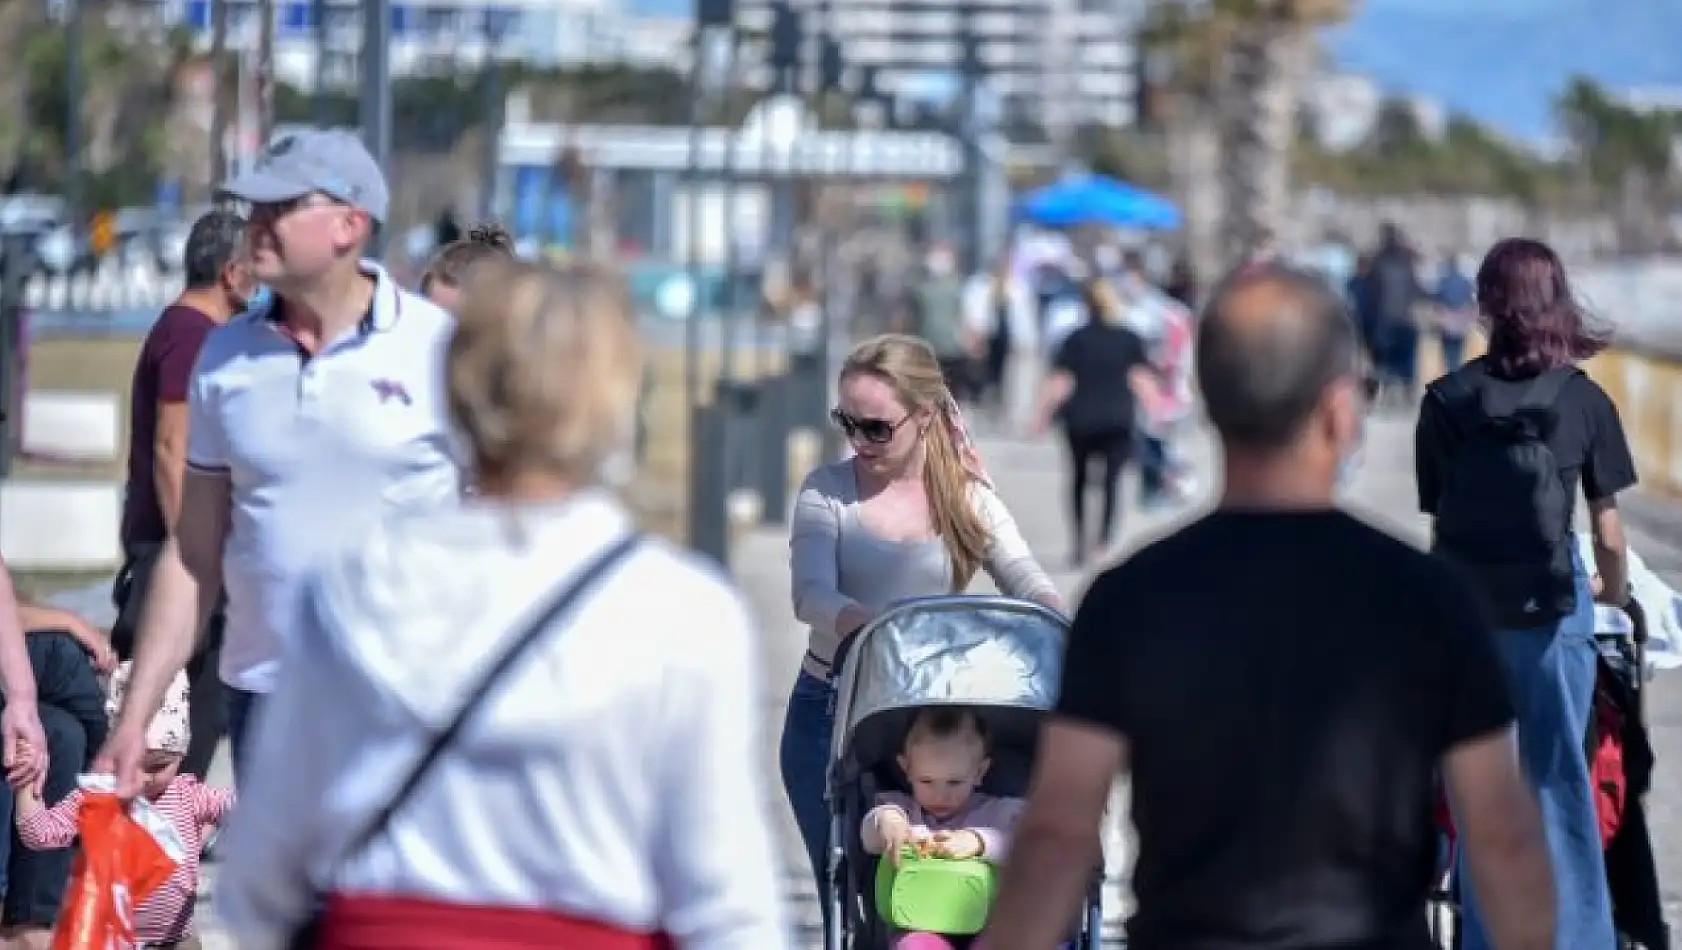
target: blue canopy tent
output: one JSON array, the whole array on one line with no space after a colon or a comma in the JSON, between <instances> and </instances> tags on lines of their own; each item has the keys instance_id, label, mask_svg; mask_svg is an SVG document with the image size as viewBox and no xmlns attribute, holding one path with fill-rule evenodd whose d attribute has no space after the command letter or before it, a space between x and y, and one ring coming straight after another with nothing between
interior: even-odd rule
<instances>
[{"instance_id":1,"label":"blue canopy tent","mask_svg":"<svg viewBox=\"0 0 1682 950\"><path fill-rule=\"evenodd\" d=\"M1030 193L1018 201L1017 214L1021 220L1045 227L1066 227L1093 225L1152 230L1173 230L1180 226L1181 216L1178 208L1169 200L1144 189L1106 176L1094 174L1070 177Z\"/></svg>"}]
</instances>

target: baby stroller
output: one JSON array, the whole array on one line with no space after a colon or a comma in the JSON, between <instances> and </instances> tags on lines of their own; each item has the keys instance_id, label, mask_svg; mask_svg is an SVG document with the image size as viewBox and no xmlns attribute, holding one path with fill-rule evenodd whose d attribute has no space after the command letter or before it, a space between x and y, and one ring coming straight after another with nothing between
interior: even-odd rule
<instances>
[{"instance_id":1,"label":"baby stroller","mask_svg":"<svg viewBox=\"0 0 1682 950\"><path fill-rule=\"evenodd\" d=\"M830 905L825 916L825 950L887 950L890 929L879 917L873 898L877 858L862 851L861 822L881 792L910 790L895 761L918 708L937 705L964 706L986 722L992 742L991 765L980 791L995 795L1023 797L1026 793L1042 718L1056 701L1068 624L1065 618L1039 605L1004 598L953 595L909 600L896 606L851 637L846 654L839 659L838 698L827 795L832 819L828 868ZM1096 869L1079 922L1071 922L1071 943L1079 950L1096 950L1100 945L1102 868Z\"/></svg>"},{"instance_id":2,"label":"baby stroller","mask_svg":"<svg viewBox=\"0 0 1682 950\"><path fill-rule=\"evenodd\" d=\"M1599 653L1595 699L1585 743L1600 821L1614 919L1620 950L1670 950L1669 933L1664 920L1652 845L1643 800L1650 787L1655 760L1644 717L1644 686L1648 673L1646 656L1647 620L1640 604L1632 600L1624 612L1611 607L1598 607L1595 638ZM1438 808L1447 844L1444 853L1448 868L1433 900L1431 915L1433 934L1442 947L1459 948L1459 883L1454 874L1454 832L1445 807Z\"/></svg>"}]
</instances>

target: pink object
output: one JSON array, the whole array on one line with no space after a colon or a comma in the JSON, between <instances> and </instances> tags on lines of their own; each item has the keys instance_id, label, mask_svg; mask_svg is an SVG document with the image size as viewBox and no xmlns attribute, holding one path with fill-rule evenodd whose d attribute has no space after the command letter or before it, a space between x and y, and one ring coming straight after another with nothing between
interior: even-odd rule
<instances>
[{"instance_id":1,"label":"pink object","mask_svg":"<svg viewBox=\"0 0 1682 950\"><path fill-rule=\"evenodd\" d=\"M894 942L894 950L955 950L954 944L944 936L925 932L911 932L901 936Z\"/></svg>"}]
</instances>

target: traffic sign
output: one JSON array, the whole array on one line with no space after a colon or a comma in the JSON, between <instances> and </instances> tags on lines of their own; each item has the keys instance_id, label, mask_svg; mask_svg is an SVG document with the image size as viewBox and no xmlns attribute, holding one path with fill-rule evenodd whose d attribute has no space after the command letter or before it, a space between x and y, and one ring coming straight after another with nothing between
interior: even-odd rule
<instances>
[{"instance_id":1,"label":"traffic sign","mask_svg":"<svg viewBox=\"0 0 1682 950\"><path fill-rule=\"evenodd\" d=\"M94 215L90 237L90 242L93 252L97 255L103 256L109 252L115 243L116 234L114 214L108 210L101 210Z\"/></svg>"}]
</instances>

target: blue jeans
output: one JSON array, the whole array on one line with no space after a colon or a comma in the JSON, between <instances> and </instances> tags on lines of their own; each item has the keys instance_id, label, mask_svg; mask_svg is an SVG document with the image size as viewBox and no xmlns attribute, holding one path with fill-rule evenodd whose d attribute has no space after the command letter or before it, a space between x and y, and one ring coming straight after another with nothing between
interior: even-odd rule
<instances>
[{"instance_id":1,"label":"blue jeans","mask_svg":"<svg viewBox=\"0 0 1682 950\"><path fill-rule=\"evenodd\" d=\"M785 790L810 861L821 907L828 910L827 851L831 819L825 797L830 746L835 722L835 689L827 683L802 670L794 683L787 706L779 753L780 769Z\"/></svg>"},{"instance_id":2,"label":"blue jeans","mask_svg":"<svg viewBox=\"0 0 1682 950\"><path fill-rule=\"evenodd\" d=\"M1520 752L1527 779L1537 791L1553 869L1558 917L1557 950L1614 950L1615 938L1603 852L1585 749L1597 667L1597 652L1593 640L1593 607L1586 575L1578 574L1576 612L1547 627L1501 631L1496 637L1517 711ZM1485 950L1491 945L1482 925L1472 887L1462 887L1464 903L1462 950ZM1457 873L1467 873L1463 855Z\"/></svg>"},{"instance_id":3,"label":"blue jeans","mask_svg":"<svg viewBox=\"0 0 1682 950\"><path fill-rule=\"evenodd\" d=\"M250 746L255 736L256 721L260 716L265 694L257 693L230 686L225 686L225 706L227 729L235 774L236 782L244 776Z\"/></svg>"},{"instance_id":4,"label":"blue jeans","mask_svg":"<svg viewBox=\"0 0 1682 950\"><path fill-rule=\"evenodd\" d=\"M1444 373L1451 372L1461 367L1464 363L1465 336L1461 335L1455 335L1444 333L1438 335L1444 363Z\"/></svg>"},{"instance_id":5,"label":"blue jeans","mask_svg":"<svg viewBox=\"0 0 1682 950\"><path fill-rule=\"evenodd\" d=\"M1139 460L1141 500L1148 503L1160 497L1168 487L1169 456L1166 440L1148 435L1139 436L1138 456Z\"/></svg>"}]
</instances>

